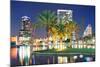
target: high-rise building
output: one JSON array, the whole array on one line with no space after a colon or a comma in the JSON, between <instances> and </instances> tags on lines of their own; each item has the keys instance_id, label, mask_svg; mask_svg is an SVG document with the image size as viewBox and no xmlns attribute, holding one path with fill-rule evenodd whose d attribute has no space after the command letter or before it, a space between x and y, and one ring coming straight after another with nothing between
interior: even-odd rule
<instances>
[{"instance_id":1,"label":"high-rise building","mask_svg":"<svg viewBox=\"0 0 100 67\"><path fill-rule=\"evenodd\" d=\"M91 24L88 24L88 25L85 30L83 34L83 37L88 36L92 36L92 28Z\"/></svg>"},{"instance_id":2,"label":"high-rise building","mask_svg":"<svg viewBox=\"0 0 100 67\"><path fill-rule=\"evenodd\" d=\"M19 32L19 41L21 41L21 43L24 42L29 41L31 37L32 31L32 24L30 18L27 16L22 16L21 24L21 28Z\"/></svg>"},{"instance_id":3,"label":"high-rise building","mask_svg":"<svg viewBox=\"0 0 100 67\"><path fill-rule=\"evenodd\" d=\"M72 21L72 10L68 10L58 9L57 12L57 18L58 16L57 20L58 18L58 23L62 23L60 22L64 23L70 21Z\"/></svg>"}]
</instances>

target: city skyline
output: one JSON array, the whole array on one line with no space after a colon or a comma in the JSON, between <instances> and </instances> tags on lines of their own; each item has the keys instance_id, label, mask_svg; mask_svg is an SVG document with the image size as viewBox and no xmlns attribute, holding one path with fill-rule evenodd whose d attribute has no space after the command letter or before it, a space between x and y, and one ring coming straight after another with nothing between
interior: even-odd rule
<instances>
[{"instance_id":1,"label":"city skyline","mask_svg":"<svg viewBox=\"0 0 100 67\"><path fill-rule=\"evenodd\" d=\"M91 25L93 28L93 32L95 32L95 9L94 11L95 7L93 6L85 6L73 5L65 4L67 5L63 4L58 5L60 4L51 3L53 4L49 3L45 3L33 2L23 2L15 1L11 1L11 8L12 6L11 13L11 19L12 17L11 22L11 36L15 36L18 35L20 29L21 19L22 16L29 16L31 19L32 23L36 23L37 21L37 17L41 11L42 12L44 10L49 10L54 11L57 15L57 10L59 9L72 10L73 12L73 20L79 24L80 25L83 21L85 25L84 28L86 28L88 24L92 24ZM39 37L44 37L46 34L45 30L41 29L40 29L36 31L37 35L41 36ZM84 18L84 21L81 20ZM84 33L82 32L81 32L82 34Z\"/></svg>"},{"instance_id":2,"label":"city skyline","mask_svg":"<svg viewBox=\"0 0 100 67\"><path fill-rule=\"evenodd\" d=\"M95 36L95 6L85 5L64 4L50 3L34 2L16 1L11 1L11 30L10 45L11 43L10 50L10 58L11 66L23 66L34 65L53 64L63 64L81 62L90 62L95 61L95 41L96 43Z\"/></svg>"}]
</instances>

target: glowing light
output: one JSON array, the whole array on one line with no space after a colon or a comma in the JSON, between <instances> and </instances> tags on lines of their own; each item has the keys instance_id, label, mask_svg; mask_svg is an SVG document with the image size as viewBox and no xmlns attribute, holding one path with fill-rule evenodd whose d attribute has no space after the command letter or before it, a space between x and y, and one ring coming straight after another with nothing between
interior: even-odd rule
<instances>
[{"instance_id":1,"label":"glowing light","mask_svg":"<svg viewBox=\"0 0 100 67\"><path fill-rule=\"evenodd\" d=\"M67 63L68 62L68 58L67 57L63 57L63 63Z\"/></svg>"},{"instance_id":2,"label":"glowing light","mask_svg":"<svg viewBox=\"0 0 100 67\"><path fill-rule=\"evenodd\" d=\"M94 59L90 57L87 57L85 58L87 62L92 61Z\"/></svg>"},{"instance_id":3,"label":"glowing light","mask_svg":"<svg viewBox=\"0 0 100 67\"><path fill-rule=\"evenodd\" d=\"M22 21L26 21L30 19L30 17L26 16L22 16Z\"/></svg>"},{"instance_id":4,"label":"glowing light","mask_svg":"<svg viewBox=\"0 0 100 67\"><path fill-rule=\"evenodd\" d=\"M20 46L19 49L19 55L20 63L23 64L24 54L24 47Z\"/></svg>"},{"instance_id":5,"label":"glowing light","mask_svg":"<svg viewBox=\"0 0 100 67\"><path fill-rule=\"evenodd\" d=\"M63 57L59 56L58 58L58 62L59 64L66 63L68 62L68 58L67 57Z\"/></svg>"},{"instance_id":6,"label":"glowing light","mask_svg":"<svg viewBox=\"0 0 100 67\"><path fill-rule=\"evenodd\" d=\"M72 48L74 48L74 45L72 45Z\"/></svg>"},{"instance_id":7,"label":"glowing light","mask_svg":"<svg viewBox=\"0 0 100 67\"><path fill-rule=\"evenodd\" d=\"M74 48L77 48L77 45L74 45Z\"/></svg>"},{"instance_id":8,"label":"glowing light","mask_svg":"<svg viewBox=\"0 0 100 67\"><path fill-rule=\"evenodd\" d=\"M87 46L87 48L91 48L91 46Z\"/></svg>"},{"instance_id":9,"label":"glowing light","mask_svg":"<svg viewBox=\"0 0 100 67\"><path fill-rule=\"evenodd\" d=\"M56 50L58 46L56 45L54 47Z\"/></svg>"},{"instance_id":10,"label":"glowing light","mask_svg":"<svg viewBox=\"0 0 100 67\"><path fill-rule=\"evenodd\" d=\"M84 48L86 48L86 45L84 45Z\"/></svg>"},{"instance_id":11,"label":"glowing light","mask_svg":"<svg viewBox=\"0 0 100 67\"><path fill-rule=\"evenodd\" d=\"M78 44L79 48L83 48L83 45L79 45Z\"/></svg>"},{"instance_id":12,"label":"glowing light","mask_svg":"<svg viewBox=\"0 0 100 67\"><path fill-rule=\"evenodd\" d=\"M58 63L61 64L62 62L62 57L58 57Z\"/></svg>"},{"instance_id":13,"label":"glowing light","mask_svg":"<svg viewBox=\"0 0 100 67\"><path fill-rule=\"evenodd\" d=\"M93 49L95 49L95 46L92 46Z\"/></svg>"},{"instance_id":14,"label":"glowing light","mask_svg":"<svg viewBox=\"0 0 100 67\"><path fill-rule=\"evenodd\" d=\"M49 45L49 49L52 49L52 45Z\"/></svg>"},{"instance_id":15,"label":"glowing light","mask_svg":"<svg viewBox=\"0 0 100 67\"><path fill-rule=\"evenodd\" d=\"M29 59L30 57L30 47L28 45L26 49L27 49L27 55Z\"/></svg>"},{"instance_id":16,"label":"glowing light","mask_svg":"<svg viewBox=\"0 0 100 67\"><path fill-rule=\"evenodd\" d=\"M62 51L67 48L66 47L65 45L61 45L57 46L56 44L55 49L56 47L57 51ZM60 48L57 48L58 47Z\"/></svg>"},{"instance_id":17,"label":"glowing light","mask_svg":"<svg viewBox=\"0 0 100 67\"><path fill-rule=\"evenodd\" d=\"M81 58L83 58L83 55L78 56Z\"/></svg>"},{"instance_id":18,"label":"glowing light","mask_svg":"<svg viewBox=\"0 0 100 67\"><path fill-rule=\"evenodd\" d=\"M30 56L30 47L28 46L20 46L19 49L19 55L20 63L23 64L23 62L26 62L26 65L28 65ZM22 60L27 59L24 61Z\"/></svg>"},{"instance_id":19,"label":"glowing light","mask_svg":"<svg viewBox=\"0 0 100 67\"><path fill-rule=\"evenodd\" d=\"M17 56L17 48L15 47L16 48L11 48L11 58L15 58L16 60Z\"/></svg>"},{"instance_id":20,"label":"glowing light","mask_svg":"<svg viewBox=\"0 0 100 67\"><path fill-rule=\"evenodd\" d=\"M49 40L52 41L52 37L50 35Z\"/></svg>"},{"instance_id":21,"label":"glowing light","mask_svg":"<svg viewBox=\"0 0 100 67\"><path fill-rule=\"evenodd\" d=\"M72 58L76 59L79 57L75 56Z\"/></svg>"},{"instance_id":22,"label":"glowing light","mask_svg":"<svg viewBox=\"0 0 100 67\"><path fill-rule=\"evenodd\" d=\"M12 37L10 38L11 42L16 42L17 40L17 35L16 37Z\"/></svg>"}]
</instances>

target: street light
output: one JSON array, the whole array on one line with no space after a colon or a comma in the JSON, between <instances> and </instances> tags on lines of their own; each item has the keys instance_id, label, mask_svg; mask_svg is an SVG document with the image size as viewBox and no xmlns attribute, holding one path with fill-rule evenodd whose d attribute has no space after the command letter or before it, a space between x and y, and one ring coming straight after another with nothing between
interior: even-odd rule
<instances>
[{"instance_id":1,"label":"street light","mask_svg":"<svg viewBox=\"0 0 100 67\"><path fill-rule=\"evenodd\" d=\"M78 56L81 58L83 58L83 55Z\"/></svg>"},{"instance_id":2,"label":"street light","mask_svg":"<svg viewBox=\"0 0 100 67\"><path fill-rule=\"evenodd\" d=\"M73 56L74 59L77 59L79 57L77 56Z\"/></svg>"}]
</instances>

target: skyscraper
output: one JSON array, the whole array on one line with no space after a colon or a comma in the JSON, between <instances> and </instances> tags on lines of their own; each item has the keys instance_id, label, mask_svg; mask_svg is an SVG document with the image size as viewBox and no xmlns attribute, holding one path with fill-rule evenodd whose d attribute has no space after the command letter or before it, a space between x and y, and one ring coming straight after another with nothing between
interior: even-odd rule
<instances>
[{"instance_id":1,"label":"skyscraper","mask_svg":"<svg viewBox=\"0 0 100 67\"><path fill-rule=\"evenodd\" d=\"M92 36L92 28L91 24L88 24L88 25L85 30L83 34L83 37L88 36Z\"/></svg>"},{"instance_id":2,"label":"skyscraper","mask_svg":"<svg viewBox=\"0 0 100 67\"><path fill-rule=\"evenodd\" d=\"M21 28L19 32L19 41L24 42L24 43L29 41L31 37L32 31L32 26L30 18L27 16L22 16L21 24Z\"/></svg>"},{"instance_id":3,"label":"skyscraper","mask_svg":"<svg viewBox=\"0 0 100 67\"><path fill-rule=\"evenodd\" d=\"M72 21L72 10L68 10L58 9L57 12L57 18L58 16L57 20L58 18L58 23L62 23L60 22L64 23L70 21Z\"/></svg>"}]
</instances>

